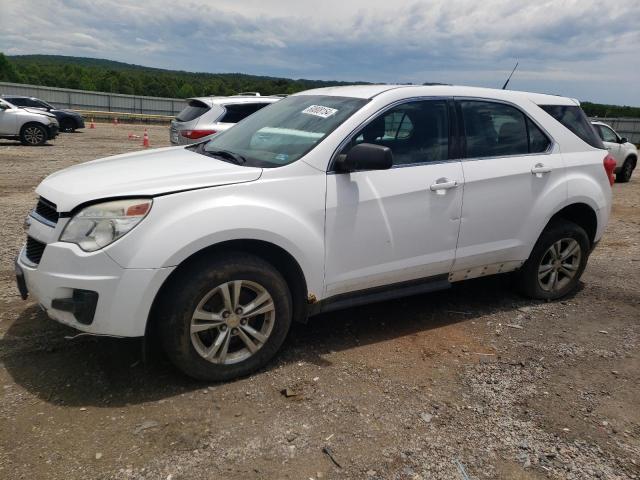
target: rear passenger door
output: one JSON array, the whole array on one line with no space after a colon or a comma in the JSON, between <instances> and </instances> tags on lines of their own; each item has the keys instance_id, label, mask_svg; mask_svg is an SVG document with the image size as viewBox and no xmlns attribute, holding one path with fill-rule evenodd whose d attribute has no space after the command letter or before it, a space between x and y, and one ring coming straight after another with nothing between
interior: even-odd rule
<instances>
[{"instance_id":1,"label":"rear passenger door","mask_svg":"<svg viewBox=\"0 0 640 480\"><path fill-rule=\"evenodd\" d=\"M615 158L617 166L621 166L624 161L622 149L620 144L620 140L617 134L610 128L606 126L602 125L594 125L608 152Z\"/></svg>"},{"instance_id":2,"label":"rear passenger door","mask_svg":"<svg viewBox=\"0 0 640 480\"><path fill-rule=\"evenodd\" d=\"M543 129L513 105L489 100L455 99L462 123L464 158L462 164L465 181L461 226L452 279L457 280L516 269L528 255L550 213L548 205L560 205L567 196L563 162L559 152Z\"/></svg>"}]
</instances>

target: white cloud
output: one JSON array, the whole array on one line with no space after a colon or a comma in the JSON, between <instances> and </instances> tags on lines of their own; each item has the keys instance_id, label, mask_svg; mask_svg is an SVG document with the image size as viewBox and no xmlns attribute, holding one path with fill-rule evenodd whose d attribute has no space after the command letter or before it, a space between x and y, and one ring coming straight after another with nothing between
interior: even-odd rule
<instances>
[{"instance_id":1,"label":"white cloud","mask_svg":"<svg viewBox=\"0 0 640 480\"><path fill-rule=\"evenodd\" d=\"M407 0L337 0L311 1L219 0L215 2L162 0L151 2L103 0L88 2L65 0L3 0L3 13L0 19L0 49L8 53L51 53L88 55L169 68L211 71L228 71L314 78L378 81L435 81L498 86L517 59L522 66L513 79L514 88L558 91L582 98L640 104L640 94L633 78L640 73L637 58L640 42L640 1L620 0L613 5L597 0L546 0L528 3L509 0L447 0L429 1Z\"/></svg>"}]
</instances>

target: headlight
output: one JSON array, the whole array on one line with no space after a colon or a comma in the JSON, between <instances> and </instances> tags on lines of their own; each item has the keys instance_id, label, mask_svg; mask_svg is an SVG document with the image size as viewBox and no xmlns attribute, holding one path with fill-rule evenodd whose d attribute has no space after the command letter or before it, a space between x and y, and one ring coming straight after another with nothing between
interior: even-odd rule
<instances>
[{"instance_id":1,"label":"headlight","mask_svg":"<svg viewBox=\"0 0 640 480\"><path fill-rule=\"evenodd\" d=\"M59 241L74 243L87 252L92 252L100 249L112 243L133 229L150 211L152 204L152 199L131 199L106 202L88 206L73 216L66 226Z\"/></svg>"}]
</instances>

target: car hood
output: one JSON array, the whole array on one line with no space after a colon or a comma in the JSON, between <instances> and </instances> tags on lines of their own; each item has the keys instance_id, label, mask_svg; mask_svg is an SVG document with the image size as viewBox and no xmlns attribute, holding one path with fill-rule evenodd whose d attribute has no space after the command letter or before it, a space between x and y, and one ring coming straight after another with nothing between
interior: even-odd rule
<instances>
[{"instance_id":1,"label":"car hood","mask_svg":"<svg viewBox=\"0 0 640 480\"><path fill-rule=\"evenodd\" d=\"M82 115L77 112L72 110L62 109L54 109L49 112L55 115L55 113L60 113L73 116L81 117Z\"/></svg>"},{"instance_id":2,"label":"car hood","mask_svg":"<svg viewBox=\"0 0 640 480\"><path fill-rule=\"evenodd\" d=\"M47 110L26 107L22 109L30 113L35 114L43 115L49 117L55 118L55 115L46 111Z\"/></svg>"},{"instance_id":3,"label":"car hood","mask_svg":"<svg viewBox=\"0 0 640 480\"><path fill-rule=\"evenodd\" d=\"M109 157L73 166L49 175L37 188L36 192L41 196L56 204L59 212L66 212L83 203L108 198L130 196L150 196L186 190L254 181L261 177L262 168L240 166L193 152L183 147L170 147Z\"/></svg>"}]
</instances>

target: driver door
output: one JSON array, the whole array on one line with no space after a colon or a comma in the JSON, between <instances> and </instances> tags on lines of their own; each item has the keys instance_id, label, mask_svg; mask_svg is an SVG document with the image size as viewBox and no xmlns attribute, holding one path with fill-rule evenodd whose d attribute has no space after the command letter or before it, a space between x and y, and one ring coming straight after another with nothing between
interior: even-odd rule
<instances>
[{"instance_id":1,"label":"driver door","mask_svg":"<svg viewBox=\"0 0 640 480\"><path fill-rule=\"evenodd\" d=\"M624 160L623 156L622 148L620 143L620 139L616 133L610 128L606 126L602 125L594 125L608 152L615 158L617 166L621 166Z\"/></svg>"},{"instance_id":2,"label":"driver door","mask_svg":"<svg viewBox=\"0 0 640 480\"><path fill-rule=\"evenodd\" d=\"M372 143L390 147L394 157L393 167L388 170L360 171L345 173L329 172L327 176L326 224L325 293L327 297L387 285L449 274L454 260L462 205L463 175L460 161L452 158L450 127L450 102L445 99L413 101L401 104L380 114L355 134L339 154L345 155L355 144Z\"/></svg>"}]
</instances>

